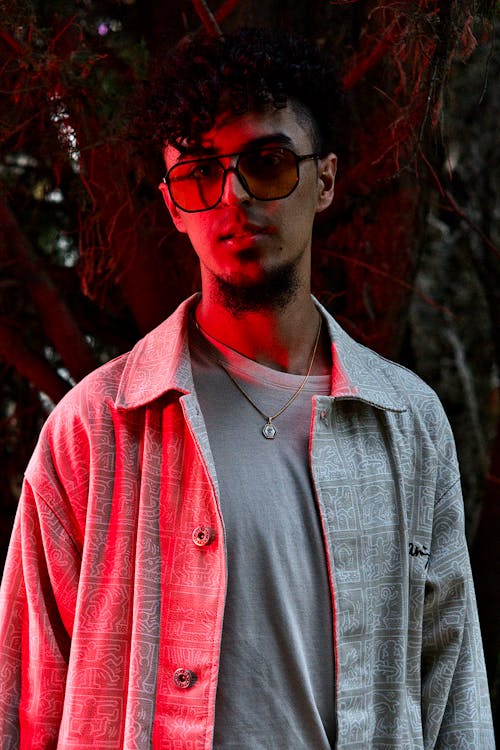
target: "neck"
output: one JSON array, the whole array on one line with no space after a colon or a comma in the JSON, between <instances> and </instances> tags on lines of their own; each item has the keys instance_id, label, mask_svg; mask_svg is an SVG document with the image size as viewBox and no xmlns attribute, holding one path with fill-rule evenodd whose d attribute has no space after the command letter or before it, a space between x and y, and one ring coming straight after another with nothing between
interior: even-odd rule
<instances>
[{"instance_id":1,"label":"neck","mask_svg":"<svg viewBox=\"0 0 500 750\"><path fill-rule=\"evenodd\" d=\"M235 314L216 301L204 294L195 312L196 319L201 329L210 336L247 357L261 364L286 372L303 375L307 372L320 321L320 315L308 292L307 295L298 296L284 308L278 310L270 309ZM331 370L331 359L329 342L327 332L323 330L311 370L312 374L328 374Z\"/></svg>"}]
</instances>

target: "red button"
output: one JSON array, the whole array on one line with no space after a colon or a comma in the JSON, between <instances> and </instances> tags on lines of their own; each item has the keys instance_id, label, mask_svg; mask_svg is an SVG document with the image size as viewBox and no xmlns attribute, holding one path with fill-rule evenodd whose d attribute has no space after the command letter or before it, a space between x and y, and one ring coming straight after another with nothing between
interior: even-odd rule
<instances>
[{"instance_id":1,"label":"red button","mask_svg":"<svg viewBox=\"0 0 500 750\"><path fill-rule=\"evenodd\" d=\"M195 528L192 534L193 541L197 546L202 547L211 544L214 540L216 536L214 529L206 526L200 526Z\"/></svg>"},{"instance_id":2,"label":"red button","mask_svg":"<svg viewBox=\"0 0 500 750\"><path fill-rule=\"evenodd\" d=\"M195 683L196 679L196 675L192 671L182 668L178 668L174 673L173 679L176 687L183 689L189 688Z\"/></svg>"}]
</instances>

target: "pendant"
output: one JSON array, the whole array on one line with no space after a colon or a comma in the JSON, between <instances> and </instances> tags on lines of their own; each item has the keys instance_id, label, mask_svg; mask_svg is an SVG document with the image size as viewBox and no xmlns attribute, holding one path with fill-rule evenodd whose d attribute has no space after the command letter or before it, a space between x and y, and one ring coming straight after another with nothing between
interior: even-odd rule
<instances>
[{"instance_id":1,"label":"pendant","mask_svg":"<svg viewBox=\"0 0 500 750\"><path fill-rule=\"evenodd\" d=\"M268 420L262 429L262 433L265 438L268 439L274 439L277 433L277 431L269 418Z\"/></svg>"}]
</instances>

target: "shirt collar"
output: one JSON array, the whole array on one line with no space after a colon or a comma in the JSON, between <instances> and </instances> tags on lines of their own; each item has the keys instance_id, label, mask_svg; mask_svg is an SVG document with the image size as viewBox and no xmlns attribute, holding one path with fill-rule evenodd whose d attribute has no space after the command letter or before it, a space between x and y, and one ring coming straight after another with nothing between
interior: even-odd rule
<instances>
[{"instance_id":1,"label":"shirt collar","mask_svg":"<svg viewBox=\"0 0 500 750\"><path fill-rule=\"evenodd\" d=\"M189 352L188 331L188 317L190 309L195 305L200 295L196 293L184 301L167 319L138 342L127 356L127 361L121 377L115 402L115 407L124 409L141 407L171 390L177 391L184 395L193 389L193 383Z\"/></svg>"},{"instance_id":2,"label":"shirt collar","mask_svg":"<svg viewBox=\"0 0 500 750\"><path fill-rule=\"evenodd\" d=\"M194 390L189 351L188 332L188 315L200 298L200 294L194 294L183 302L170 317L139 341L127 356L127 360L121 377L115 402L116 407L122 409L140 408L170 391L186 394ZM407 408L389 372L394 365L352 339L317 300L313 299L327 324L332 346L332 385L331 396L340 399L359 399L380 408L395 411L403 411Z\"/></svg>"},{"instance_id":3,"label":"shirt collar","mask_svg":"<svg viewBox=\"0 0 500 750\"><path fill-rule=\"evenodd\" d=\"M382 409L398 412L404 412L407 408L407 404L396 381L395 373L399 371L404 372L404 368L384 358L351 338L319 302L313 297L315 303L327 324L332 350L332 383L331 396L337 399L357 399Z\"/></svg>"}]
</instances>

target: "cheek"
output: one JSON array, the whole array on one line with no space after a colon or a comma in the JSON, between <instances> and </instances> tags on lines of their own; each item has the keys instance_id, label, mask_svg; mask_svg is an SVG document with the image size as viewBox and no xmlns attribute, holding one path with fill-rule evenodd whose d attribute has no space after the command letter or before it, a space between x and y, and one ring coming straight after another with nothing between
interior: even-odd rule
<instances>
[{"instance_id":1,"label":"cheek","mask_svg":"<svg viewBox=\"0 0 500 750\"><path fill-rule=\"evenodd\" d=\"M198 215L194 214L184 213L184 219L183 219L186 230L189 236L202 236L207 233L208 227L208 222L204 221L200 214Z\"/></svg>"},{"instance_id":2,"label":"cheek","mask_svg":"<svg viewBox=\"0 0 500 750\"><path fill-rule=\"evenodd\" d=\"M290 222L293 226L307 231L311 231L315 216L317 203L313 185L309 186L299 184L298 188L290 197L292 201L289 207L289 213Z\"/></svg>"},{"instance_id":3,"label":"cheek","mask_svg":"<svg viewBox=\"0 0 500 750\"><path fill-rule=\"evenodd\" d=\"M214 232L213 225L208 216L209 212L206 214L184 214L184 226L188 237L195 251L199 255L203 255L205 251L210 249Z\"/></svg>"}]
</instances>

